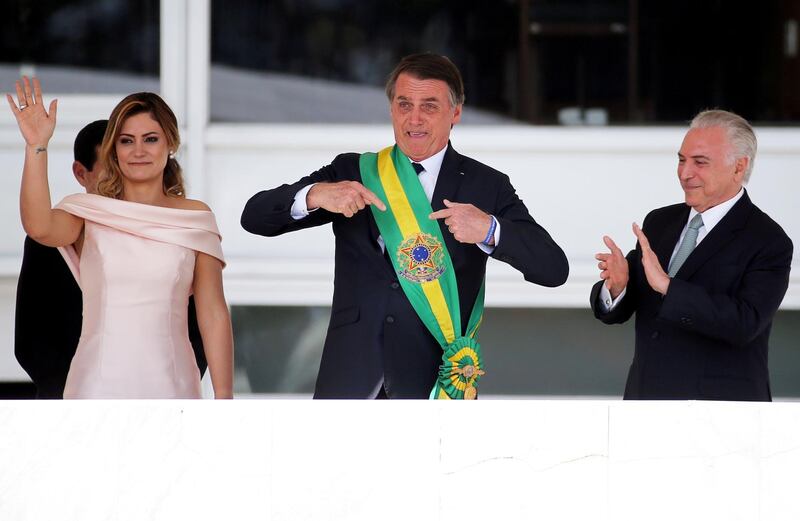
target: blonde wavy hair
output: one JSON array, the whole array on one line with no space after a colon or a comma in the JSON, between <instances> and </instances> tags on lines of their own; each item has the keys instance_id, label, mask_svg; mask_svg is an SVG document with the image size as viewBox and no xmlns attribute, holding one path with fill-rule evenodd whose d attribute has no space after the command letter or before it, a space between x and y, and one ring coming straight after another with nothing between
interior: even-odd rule
<instances>
[{"instance_id":1,"label":"blonde wavy hair","mask_svg":"<svg viewBox=\"0 0 800 521\"><path fill-rule=\"evenodd\" d=\"M140 92L129 95L119 102L112 112L101 145L98 159L102 166L97 185L97 194L117 199L124 199L123 174L116 155L116 146L123 124L129 117L146 112L162 127L169 150L176 151L180 144L177 120L173 112L159 95L149 92ZM168 157L163 176L163 192L169 196L185 198L185 191L181 165L174 157Z\"/></svg>"}]
</instances>

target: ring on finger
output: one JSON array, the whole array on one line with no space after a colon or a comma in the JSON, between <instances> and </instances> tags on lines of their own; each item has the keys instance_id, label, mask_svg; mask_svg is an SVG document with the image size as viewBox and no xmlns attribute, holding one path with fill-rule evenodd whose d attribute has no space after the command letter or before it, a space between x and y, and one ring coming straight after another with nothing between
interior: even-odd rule
<instances>
[{"instance_id":1,"label":"ring on finger","mask_svg":"<svg viewBox=\"0 0 800 521\"><path fill-rule=\"evenodd\" d=\"M25 109L29 105L21 104L19 107L19 109L20 111Z\"/></svg>"}]
</instances>

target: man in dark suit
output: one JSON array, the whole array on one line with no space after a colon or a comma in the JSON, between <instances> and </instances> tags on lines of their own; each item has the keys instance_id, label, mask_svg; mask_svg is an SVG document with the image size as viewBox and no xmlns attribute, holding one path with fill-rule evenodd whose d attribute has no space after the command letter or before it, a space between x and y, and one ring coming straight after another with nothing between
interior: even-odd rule
<instances>
[{"instance_id":1,"label":"man in dark suit","mask_svg":"<svg viewBox=\"0 0 800 521\"><path fill-rule=\"evenodd\" d=\"M757 149L756 137L749 123L735 114L721 110L703 111L694 118L679 150L678 177L685 194L685 202L649 212L641 229L634 223L633 230L639 242L626 258L610 237L603 238L611 253L597 253L602 280L593 287L590 301L596 317L607 324L622 323L636 313L636 334L635 351L625 390L625 399L658 399L771 400L768 367L768 342L772 321L788 287L793 245L779 225L752 203L743 185L749 179Z\"/></svg>"},{"instance_id":2,"label":"man in dark suit","mask_svg":"<svg viewBox=\"0 0 800 521\"><path fill-rule=\"evenodd\" d=\"M15 318L15 355L22 368L28 373L36 387L36 398L62 399L67 374L81 334L82 312L82 295L81 290L57 248L45 247L26 236L24 244L23 260L18 281ZM74 160L72 168L74 177L88 193L94 193L100 167L97 163L97 151L102 141L108 120L97 120L84 127L77 135L74 144ZM189 336L202 376L207 366L195 313L193 298L189 301Z\"/></svg>"},{"instance_id":3,"label":"man in dark suit","mask_svg":"<svg viewBox=\"0 0 800 521\"><path fill-rule=\"evenodd\" d=\"M443 343L435 338L407 296L410 274L398 269L402 248L389 247L375 217L391 210L391 199L400 192L387 188L383 200L361 183L366 179L359 153L337 155L332 163L293 184L258 193L249 200L242 215L242 227L255 234L272 236L332 222L336 242L334 291L331 316L315 390L315 398L428 398L434 386L443 358ZM477 299L482 304L482 285L488 256L507 263L522 272L526 280L546 286L558 286L567 279L568 265L565 254L529 213L505 175L455 151L449 143L450 130L460 119L464 95L460 72L447 58L429 53L404 57L389 77L386 88L397 147L391 148L405 164L393 163L398 170L408 169L411 160L419 176L411 174L412 183L405 190L424 190L428 211L418 218L441 233L455 273L461 324L467 325ZM416 260L426 261L428 252L443 245L423 245ZM464 327L455 336L468 335Z\"/></svg>"}]
</instances>

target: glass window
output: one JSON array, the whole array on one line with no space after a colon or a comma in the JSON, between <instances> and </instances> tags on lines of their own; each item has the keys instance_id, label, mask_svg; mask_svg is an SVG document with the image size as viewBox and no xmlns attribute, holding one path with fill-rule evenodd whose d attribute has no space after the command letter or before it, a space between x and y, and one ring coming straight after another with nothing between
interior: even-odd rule
<instances>
[{"instance_id":1,"label":"glass window","mask_svg":"<svg viewBox=\"0 0 800 521\"><path fill-rule=\"evenodd\" d=\"M596 320L588 309L552 309L486 308L480 334L487 374L480 387L484 396L602 396L621 397L633 354L634 335L633 320L620 326L607 326ZM232 306L236 356L235 390L237 394L293 394L310 395L313 391L330 314L330 307L276 307ZM784 310L776 314L770 340L770 367L772 393L777 398L800 398L800 354L795 346L800 335L800 310Z\"/></svg>"},{"instance_id":2,"label":"glass window","mask_svg":"<svg viewBox=\"0 0 800 521\"><path fill-rule=\"evenodd\" d=\"M365 2L354 0L241 0L234 3L214 0L212 5L211 121L306 122L339 123L388 123L388 104L383 90L384 80L402 55L427 50L447 55L460 67L465 78L468 106L463 123L512 123L513 101L507 80L512 73L517 9L512 1L481 2L476 0L416 0L404 2Z\"/></svg>"},{"instance_id":3,"label":"glass window","mask_svg":"<svg viewBox=\"0 0 800 521\"><path fill-rule=\"evenodd\" d=\"M121 94L144 90L159 91L159 0L11 0L4 3L4 11L0 21L0 83L11 86L21 73L38 76L49 93L98 93Z\"/></svg>"},{"instance_id":4,"label":"glass window","mask_svg":"<svg viewBox=\"0 0 800 521\"><path fill-rule=\"evenodd\" d=\"M398 59L406 54L427 50L448 55L464 74L467 100L463 123L612 124L684 123L702 108L719 107L733 110L755 122L785 124L800 121L800 2L789 0L722 2L614 0L414 0L402 2L359 2L355 0L212 0L211 118L215 121L358 123L385 123L387 119L382 83Z\"/></svg>"}]
</instances>

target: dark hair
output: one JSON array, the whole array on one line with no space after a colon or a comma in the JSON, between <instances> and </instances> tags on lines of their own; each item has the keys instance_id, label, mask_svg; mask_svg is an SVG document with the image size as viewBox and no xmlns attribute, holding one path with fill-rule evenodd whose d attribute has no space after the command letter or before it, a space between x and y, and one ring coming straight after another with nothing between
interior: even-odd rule
<instances>
[{"instance_id":1,"label":"dark hair","mask_svg":"<svg viewBox=\"0 0 800 521\"><path fill-rule=\"evenodd\" d=\"M78 133L75 139L73 148L74 156L74 160L82 164L88 170L93 170L97 157L97 147L101 145L109 121L104 119L102 120L97 120L83 127Z\"/></svg>"},{"instance_id":2,"label":"dark hair","mask_svg":"<svg viewBox=\"0 0 800 521\"><path fill-rule=\"evenodd\" d=\"M170 151L177 151L180 144L180 138L176 116L163 99L155 93L147 92L141 92L127 95L112 111L100 151L100 156L103 166L97 185L97 194L122 200L123 196L123 175L116 156L116 143L124 123L129 117L143 113L147 113L161 126ZM165 194L176 197L185 197L181 165L171 155L167 160L163 175L163 190Z\"/></svg>"},{"instance_id":3,"label":"dark hair","mask_svg":"<svg viewBox=\"0 0 800 521\"><path fill-rule=\"evenodd\" d=\"M430 53L419 53L403 57L387 79L385 91L391 103L394 98L396 81L401 74L405 73L422 80L431 79L444 81L448 85L450 102L453 107L463 104L465 99L463 80L459 70L448 57Z\"/></svg>"}]
</instances>

